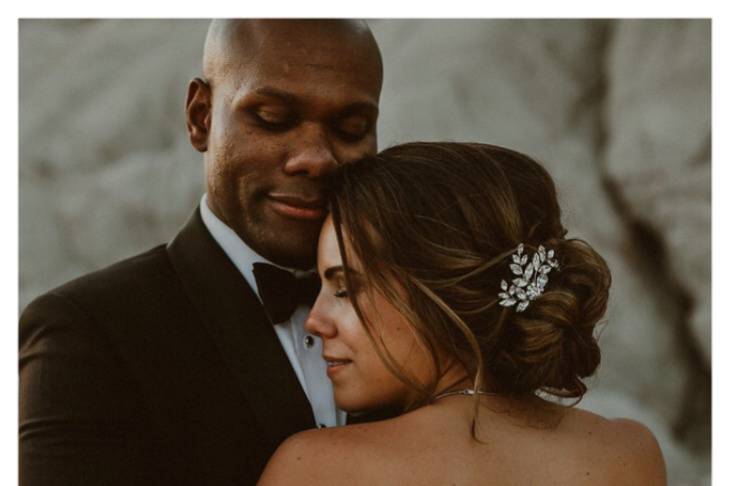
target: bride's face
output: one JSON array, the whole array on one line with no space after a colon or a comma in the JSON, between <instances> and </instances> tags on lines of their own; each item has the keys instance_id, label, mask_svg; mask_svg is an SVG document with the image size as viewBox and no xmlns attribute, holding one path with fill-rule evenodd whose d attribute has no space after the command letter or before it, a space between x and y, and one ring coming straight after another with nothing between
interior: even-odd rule
<instances>
[{"instance_id":1,"label":"bride's face","mask_svg":"<svg viewBox=\"0 0 730 486\"><path fill-rule=\"evenodd\" d=\"M323 358L328 362L327 373L332 382L337 406L345 411L360 411L388 405L403 404L414 391L402 382L388 370L378 354L354 308L346 287L342 261L332 220L328 216L320 235L318 250L318 271L322 280L322 288L305 325L308 331L321 337L323 346ZM428 352L416 337L415 333L402 314L378 291L366 292L361 263L359 257L348 250L347 256L354 287L351 291L357 295L361 310L371 327L371 332L377 342L381 341L400 368L423 383L427 383L434 375L434 364Z\"/></svg>"}]
</instances>

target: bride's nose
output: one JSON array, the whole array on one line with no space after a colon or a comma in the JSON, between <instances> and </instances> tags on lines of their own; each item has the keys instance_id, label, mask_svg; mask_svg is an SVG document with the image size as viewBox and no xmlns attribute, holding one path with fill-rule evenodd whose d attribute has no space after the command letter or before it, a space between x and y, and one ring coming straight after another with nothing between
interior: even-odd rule
<instances>
[{"instance_id":1,"label":"bride's nose","mask_svg":"<svg viewBox=\"0 0 730 486\"><path fill-rule=\"evenodd\" d=\"M334 321L328 311L328 307L323 298L322 293L320 292L305 322L304 327L308 332L321 338L333 338L337 333L336 326Z\"/></svg>"}]
</instances>

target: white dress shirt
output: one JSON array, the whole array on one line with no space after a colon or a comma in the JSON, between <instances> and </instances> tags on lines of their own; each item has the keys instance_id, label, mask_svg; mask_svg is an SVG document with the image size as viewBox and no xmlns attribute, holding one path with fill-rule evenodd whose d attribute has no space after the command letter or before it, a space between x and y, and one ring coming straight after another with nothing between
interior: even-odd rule
<instances>
[{"instance_id":1,"label":"white dress shirt","mask_svg":"<svg viewBox=\"0 0 730 486\"><path fill-rule=\"evenodd\" d=\"M310 310L309 306L299 305L288 321L274 325L274 329L304 391L308 398L318 425L330 427L344 424L346 420L346 413L336 408L333 396L332 385L326 374L326 365L322 357L322 347L320 338L309 334L304 328L304 323ZM253 263L260 262L275 265L259 255L241 240L237 234L217 217L207 205L207 193L201 198L200 209L202 219L209 232L233 263L260 300L258 288L253 272Z\"/></svg>"}]
</instances>

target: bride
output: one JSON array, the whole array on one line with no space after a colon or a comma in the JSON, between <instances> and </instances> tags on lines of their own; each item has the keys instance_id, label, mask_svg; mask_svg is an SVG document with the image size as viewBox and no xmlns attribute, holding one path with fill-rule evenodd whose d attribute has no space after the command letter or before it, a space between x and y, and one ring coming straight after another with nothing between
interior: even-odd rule
<instances>
[{"instance_id":1,"label":"bride","mask_svg":"<svg viewBox=\"0 0 730 486\"><path fill-rule=\"evenodd\" d=\"M284 442L271 459L258 484L263 485L666 485L663 456L651 431L629 419L610 420L572 406L587 390L583 380L595 373L601 358L593 330L605 311L611 277L604 260L585 241L566 238L553 180L537 162L515 151L485 144L411 143L389 148L377 156L343 166L334 179L330 216L322 229L318 250L318 269L323 285L305 327L323 340L323 352L338 407L352 413L396 406L401 414L389 420L299 433Z\"/></svg>"}]
</instances>

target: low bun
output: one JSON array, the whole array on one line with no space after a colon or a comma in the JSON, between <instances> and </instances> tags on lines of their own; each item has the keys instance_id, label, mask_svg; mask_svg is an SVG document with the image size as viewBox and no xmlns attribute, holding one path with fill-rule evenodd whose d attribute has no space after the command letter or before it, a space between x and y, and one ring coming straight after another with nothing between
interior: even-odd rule
<instances>
[{"instance_id":1,"label":"low bun","mask_svg":"<svg viewBox=\"0 0 730 486\"><path fill-rule=\"evenodd\" d=\"M594 334L595 326L605 312L611 280L610 272L603 258L581 239L560 239L546 240L545 246L555 251L560 267L549 274L549 280L544 293L531 302L523 312L517 313L511 308L504 308L501 312L503 339L493 350L493 359L489 366L494 380L502 391L519 394L532 393L538 390L562 397L580 397L587 391L583 379L593 374L600 363L601 353Z\"/></svg>"}]
</instances>

